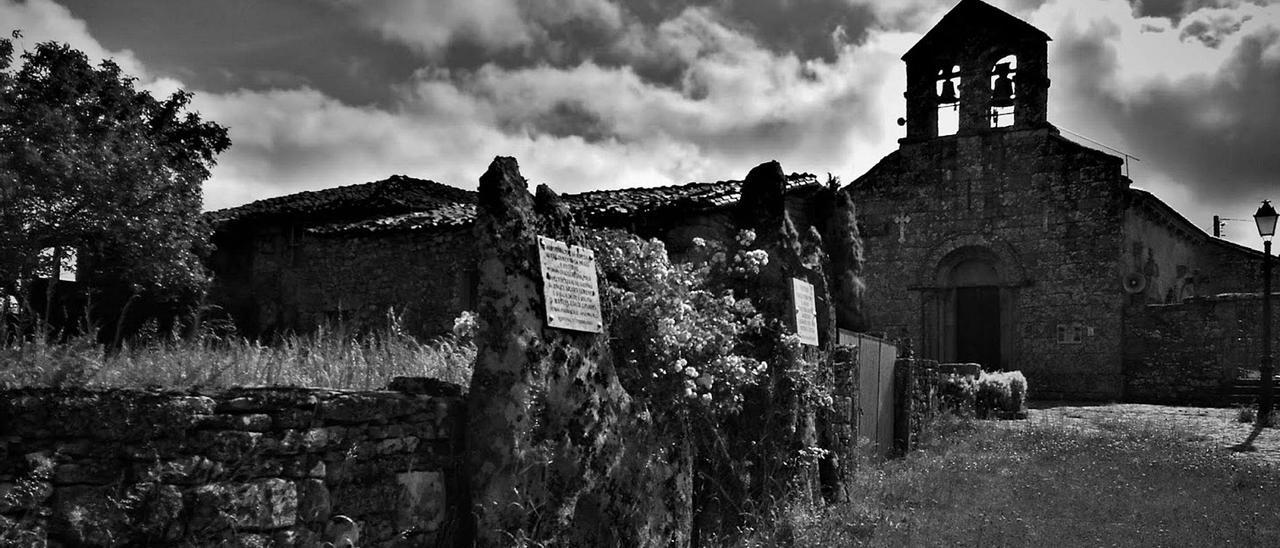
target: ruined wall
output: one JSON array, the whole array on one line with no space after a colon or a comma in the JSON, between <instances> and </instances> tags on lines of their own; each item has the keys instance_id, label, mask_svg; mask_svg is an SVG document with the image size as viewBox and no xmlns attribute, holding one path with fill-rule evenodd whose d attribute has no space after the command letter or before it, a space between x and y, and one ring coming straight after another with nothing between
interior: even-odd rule
<instances>
[{"instance_id":1,"label":"ruined wall","mask_svg":"<svg viewBox=\"0 0 1280 548\"><path fill-rule=\"evenodd\" d=\"M266 227L248 237L250 242L222 254L236 259L240 264L222 266L226 280L219 282L213 298L229 310L246 333L263 334L310 330L329 321L357 330L386 326L390 309L403 319L403 327L415 336L430 337L447 332L460 312L474 307L474 249L469 227L450 227L410 232L361 232L326 235L309 234L296 227Z\"/></svg>"},{"instance_id":2,"label":"ruined wall","mask_svg":"<svg viewBox=\"0 0 1280 548\"><path fill-rule=\"evenodd\" d=\"M393 309L397 315L403 314L404 327L414 334L428 337L447 332L459 313L475 307L475 251L470 226L426 231L385 234L342 234L309 238L302 250L303 256L293 271L300 281L286 286L297 290L295 307L303 317L301 323L305 328L336 317L362 327L385 326L387 311Z\"/></svg>"},{"instance_id":3,"label":"ruined wall","mask_svg":"<svg viewBox=\"0 0 1280 548\"><path fill-rule=\"evenodd\" d=\"M1221 297L1200 297L1173 304L1145 306L1126 323L1125 367L1127 400L1147 402L1226 404L1229 386L1237 376L1256 374L1260 356L1261 304L1258 295L1232 295ZM1280 349L1280 324L1274 316L1272 349Z\"/></svg>"},{"instance_id":4,"label":"ruined wall","mask_svg":"<svg viewBox=\"0 0 1280 548\"><path fill-rule=\"evenodd\" d=\"M1119 398L1123 384L1120 365L1122 289L1117 261L1121 244L1122 196L1128 182L1120 173L1121 160L1064 140L1048 129L947 137L905 145L847 188L858 208L865 248L866 308L871 331L911 339L921 358L955 361L954 286L947 278L948 270L967 255L990 261L999 276L1002 369L1022 369L1037 397ZM1080 333L1079 341L1059 343L1060 328Z\"/></svg>"},{"instance_id":5,"label":"ruined wall","mask_svg":"<svg viewBox=\"0 0 1280 548\"><path fill-rule=\"evenodd\" d=\"M461 497L457 457L461 450L462 407L459 387L423 379L404 379L392 384L400 391L372 392L278 388L242 388L210 393L130 389L104 390L16 389L0 393L0 535L34 530L53 546L160 545L189 541L202 546L225 541L237 546L313 546L336 539L344 515L360 527L358 546L429 545L452 537Z\"/></svg>"}]
</instances>

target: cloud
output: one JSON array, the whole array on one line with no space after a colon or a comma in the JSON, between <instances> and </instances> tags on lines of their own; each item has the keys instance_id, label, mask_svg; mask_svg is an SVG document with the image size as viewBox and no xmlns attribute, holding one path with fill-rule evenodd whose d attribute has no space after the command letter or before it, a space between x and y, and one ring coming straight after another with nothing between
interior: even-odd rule
<instances>
[{"instance_id":1,"label":"cloud","mask_svg":"<svg viewBox=\"0 0 1280 548\"><path fill-rule=\"evenodd\" d=\"M719 13L705 8L689 8L654 27L649 46L685 66L674 86L648 80L630 66L608 66L589 61L563 68L544 64L510 69L492 62L469 72L427 67L400 89L400 99L393 108L351 107L313 89L254 91L198 96L196 105L208 116L230 126L234 146L223 158L209 187L210 207L232 205L250 198L381 178L391 173L405 173L470 188L493 155L517 155L526 173L566 192L742 177L755 164L777 158L788 169L855 175L854 165L866 170L885 153L899 130L891 122L900 112L901 70L897 58L919 35L882 33L861 46L844 44L833 61L803 60L792 54L777 54L741 29L730 27Z\"/></svg>"},{"instance_id":2,"label":"cloud","mask_svg":"<svg viewBox=\"0 0 1280 548\"><path fill-rule=\"evenodd\" d=\"M273 195L380 179L397 172L471 188L493 155L515 155L531 178L567 192L735 178L762 161L778 159L786 169L857 177L895 147L901 131L892 121L903 114L903 54L955 1L791 0L440 0L431 2L330 0L325 6L354 21L359 31L340 26L342 40L381 39L410 56L396 59L398 69L378 71L366 87L385 91L353 93L315 71L307 78L226 78L245 88L198 90L195 106L205 117L230 126L234 147L222 157L206 190L208 207L224 207ZM1212 215L1248 216L1255 198L1274 191L1279 166L1273 143L1280 142L1280 30L1280 7L1274 2L1230 0L990 0L1050 33L1050 121L1143 158L1132 165L1135 183L1161 195L1194 220ZM48 0L0 4L0 19L18 22L30 41L52 38L68 41L94 56L115 58L150 85L181 83L151 74L132 51L110 51L93 39L84 23ZM229 69L192 66L192 71ZM375 94L378 101L352 100Z\"/></svg>"},{"instance_id":3,"label":"cloud","mask_svg":"<svg viewBox=\"0 0 1280 548\"><path fill-rule=\"evenodd\" d=\"M111 51L92 37L84 21L74 18L66 8L49 0L31 0L23 2L13 2L6 0L0 3L0 21L4 22L0 28L6 38L13 29L21 32L21 38L13 40L16 53L20 55L23 50L31 50L39 43L49 41L64 42L81 51L94 63L109 59L119 65L123 72L139 79L137 87L149 91L159 97L164 97L181 88L181 84L178 80L150 73L130 50Z\"/></svg>"},{"instance_id":4,"label":"cloud","mask_svg":"<svg viewBox=\"0 0 1280 548\"><path fill-rule=\"evenodd\" d=\"M1164 19L1124 17L1129 7L1118 0L1094 0L1086 2L1060 2L1046 6L1034 15L1055 38L1054 56L1050 61L1055 84L1062 83L1064 89L1052 95L1064 118L1087 124L1119 139L1149 164L1180 176L1185 184L1224 195L1274 189L1276 173L1280 173L1280 163L1272 145L1280 140L1280 104L1275 99L1275 90L1280 88L1280 5L1243 4L1228 12L1215 7L1186 12L1177 24Z\"/></svg>"}]
</instances>

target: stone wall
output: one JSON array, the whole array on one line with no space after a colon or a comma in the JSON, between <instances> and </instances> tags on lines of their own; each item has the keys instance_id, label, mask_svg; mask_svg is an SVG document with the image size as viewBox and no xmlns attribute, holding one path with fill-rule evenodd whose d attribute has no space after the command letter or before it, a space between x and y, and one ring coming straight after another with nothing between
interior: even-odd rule
<instances>
[{"instance_id":1,"label":"stone wall","mask_svg":"<svg viewBox=\"0 0 1280 548\"><path fill-rule=\"evenodd\" d=\"M1231 383L1239 376L1256 375L1260 356L1261 304L1258 294L1200 297L1173 304L1148 305L1126 323L1126 343L1124 359L1126 379L1125 399L1139 402L1226 404ZM1273 352L1280 347L1280 331L1273 316ZM1280 301L1280 294L1272 298Z\"/></svg>"},{"instance_id":2,"label":"stone wall","mask_svg":"<svg viewBox=\"0 0 1280 548\"><path fill-rule=\"evenodd\" d=\"M349 518L359 528L358 546L422 546L450 541L455 531L462 488L458 467L463 409L459 387L424 379L402 379L393 384L399 391L369 392L280 388L239 388L218 392L138 390L19 389L0 392L0 540L13 541L18 531L34 531L52 546L164 545L188 542L200 545L271 546L314 546L337 539Z\"/></svg>"},{"instance_id":3,"label":"stone wall","mask_svg":"<svg viewBox=\"0 0 1280 548\"><path fill-rule=\"evenodd\" d=\"M475 266L470 227L444 227L431 230L365 233L311 234L293 226L267 226L247 236L249 242L220 255L224 262L234 259L238 264L218 264L221 276L212 296L235 318L240 328L251 335L311 330L328 322L357 330L387 326L388 314L393 310L409 333L427 338L447 332L460 312L474 308Z\"/></svg>"}]
</instances>

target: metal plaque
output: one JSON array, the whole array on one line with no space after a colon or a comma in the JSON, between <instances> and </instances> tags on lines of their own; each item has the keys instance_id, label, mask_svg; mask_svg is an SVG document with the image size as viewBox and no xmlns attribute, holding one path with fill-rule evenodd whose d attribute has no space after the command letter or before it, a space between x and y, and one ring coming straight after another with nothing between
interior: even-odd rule
<instances>
[{"instance_id":1,"label":"metal plaque","mask_svg":"<svg viewBox=\"0 0 1280 548\"><path fill-rule=\"evenodd\" d=\"M602 331L603 325L594 254L590 249L579 246L569 246L561 241L539 236L538 243L544 293L545 315L548 327L598 333Z\"/></svg>"},{"instance_id":2,"label":"metal plaque","mask_svg":"<svg viewBox=\"0 0 1280 548\"><path fill-rule=\"evenodd\" d=\"M796 332L803 344L814 346L818 346L818 331L816 317L816 301L812 284L800 279L792 278L793 301L795 306Z\"/></svg>"}]
</instances>

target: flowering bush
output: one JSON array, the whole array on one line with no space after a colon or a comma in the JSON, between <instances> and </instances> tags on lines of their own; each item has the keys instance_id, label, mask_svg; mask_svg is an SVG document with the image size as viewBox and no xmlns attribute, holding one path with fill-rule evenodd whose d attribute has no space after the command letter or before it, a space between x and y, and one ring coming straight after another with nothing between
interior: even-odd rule
<instances>
[{"instance_id":1,"label":"flowering bush","mask_svg":"<svg viewBox=\"0 0 1280 548\"><path fill-rule=\"evenodd\" d=\"M760 250L742 251L727 260L725 250L717 243L696 239L694 259L687 263L671 263L663 243L657 240L645 241L627 233L606 231L595 234L591 242L605 275L603 302L610 329L611 344L623 385L633 397L654 409L686 410L701 409L716 413L734 413L741 407L743 388L757 383L767 369L767 362L754 359L742 352L741 340L746 333L760 330L764 321L748 299L740 299L716 280L728 274L745 275L767 263L769 255ZM753 233L741 237L754 240Z\"/></svg>"},{"instance_id":2,"label":"flowering bush","mask_svg":"<svg viewBox=\"0 0 1280 548\"><path fill-rule=\"evenodd\" d=\"M732 531L749 515L767 515L771 506L788 494L798 473L821 457L822 450L809 443L796 444L812 426L812 410L831 403L815 351L803 346L783 318L767 318L753 299L775 298L788 288L778 286L775 258L761 248L753 231L743 230L728 244L697 238L681 263L671 263L663 243L612 230L596 233L590 240L603 274L602 302L619 379L633 400L638 415L669 435L663 443L691 449L694 506L698 508L695 527L703 531Z\"/></svg>"}]
</instances>

